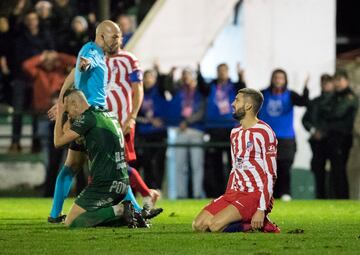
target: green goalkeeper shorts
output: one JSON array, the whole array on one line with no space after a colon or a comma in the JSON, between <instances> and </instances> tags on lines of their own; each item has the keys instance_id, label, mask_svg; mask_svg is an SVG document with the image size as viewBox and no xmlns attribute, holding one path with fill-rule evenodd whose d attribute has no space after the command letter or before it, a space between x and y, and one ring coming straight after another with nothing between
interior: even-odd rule
<instances>
[{"instance_id":1,"label":"green goalkeeper shorts","mask_svg":"<svg viewBox=\"0 0 360 255\"><path fill-rule=\"evenodd\" d=\"M76 204L81 207L87 211L93 211L98 209L115 205L122 201L126 194L127 193L128 185L121 181L114 181L107 184L103 184L99 185L99 184L93 185L95 184L89 184L78 196L75 201L75 205Z\"/></svg>"}]
</instances>

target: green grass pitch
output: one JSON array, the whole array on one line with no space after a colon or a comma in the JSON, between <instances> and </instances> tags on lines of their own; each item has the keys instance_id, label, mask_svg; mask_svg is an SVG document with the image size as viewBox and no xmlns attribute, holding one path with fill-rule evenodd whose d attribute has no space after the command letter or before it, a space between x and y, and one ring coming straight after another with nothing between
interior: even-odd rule
<instances>
[{"instance_id":1,"label":"green grass pitch","mask_svg":"<svg viewBox=\"0 0 360 255\"><path fill-rule=\"evenodd\" d=\"M199 200L161 201L158 205L164 208L164 212L158 217L153 220L151 229L101 228L70 230L61 225L51 225L46 222L47 214L51 203L51 199L31 199L27 198L15 199L0 198L0 254L73 254L170 254L286 254L360 254L360 202L354 201L294 201L287 203L277 201L270 218L281 227L282 234L244 233L225 234L193 233L191 229L191 223L194 217L209 200ZM71 204L72 200L67 200L65 207L67 212Z\"/></svg>"}]
</instances>

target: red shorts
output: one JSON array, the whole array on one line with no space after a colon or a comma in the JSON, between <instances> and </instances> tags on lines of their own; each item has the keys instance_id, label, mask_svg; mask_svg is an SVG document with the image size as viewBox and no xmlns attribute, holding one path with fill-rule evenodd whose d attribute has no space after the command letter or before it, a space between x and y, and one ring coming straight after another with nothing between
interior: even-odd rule
<instances>
[{"instance_id":1,"label":"red shorts","mask_svg":"<svg viewBox=\"0 0 360 255\"><path fill-rule=\"evenodd\" d=\"M213 215L215 215L222 210L228 206L231 205L235 206L238 210L241 216L243 221L251 221L252 217L256 211L258 207L261 193L257 191L251 193L238 191L236 192L225 194L215 199L208 205L204 209Z\"/></svg>"},{"instance_id":2,"label":"red shorts","mask_svg":"<svg viewBox=\"0 0 360 255\"><path fill-rule=\"evenodd\" d=\"M128 134L124 137L125 139L125 154L126 160L128 163L136 160L136 155L134 143L135 129L136 128L132 128Z\"/></svg>"}]
</instances>

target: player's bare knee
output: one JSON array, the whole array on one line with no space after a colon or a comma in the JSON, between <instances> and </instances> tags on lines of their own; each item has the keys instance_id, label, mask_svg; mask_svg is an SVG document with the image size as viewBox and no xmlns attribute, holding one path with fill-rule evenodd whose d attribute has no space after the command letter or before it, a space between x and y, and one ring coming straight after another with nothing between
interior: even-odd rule
<instances>
[{"instance_id":1,"label":"player's bare knee","mask_svg":"<svg viewBox=\"0 0 360 255\"><path fill-rule=\"evenodd\" d=\"M221 232L222 228L223 230L224 224L220 221L216 220L212 220L209 225L209 228L211 232Z\"/></svg>"},{"instance_id":2,"label":"player's bare knee","mask_svg":"<svg viewBox=\"0 0 360 255\"><path fill-rule=\"evenodd\" d=\"M73 220L69 219L69 217L66 217L64 223L65 226L68 227L71 225L72 221Z\"/></svg>"},{"instance_id":3,"label":"player's bare knee","mask_svg":"<svg viewBox=\"0 0 360 255\"><path fill-rule=\"evenodd\" d=\"M200 219L202 220L194 220L192 226L194 231L201 232L205 232L209 230L209 225L210 221L205 219Z\"/></svg>"},{"instance_id":4,"label":"player's bare knee","mask_svg":"<svg viewBox=\"0 0 360 255\"><path fill-rule=\"evenodd\" d=\"M202 231L200 230L202 226L201 221L197 220L194 220L192 223L192 227L193 231Z\"/></svg>"}]
</instances>

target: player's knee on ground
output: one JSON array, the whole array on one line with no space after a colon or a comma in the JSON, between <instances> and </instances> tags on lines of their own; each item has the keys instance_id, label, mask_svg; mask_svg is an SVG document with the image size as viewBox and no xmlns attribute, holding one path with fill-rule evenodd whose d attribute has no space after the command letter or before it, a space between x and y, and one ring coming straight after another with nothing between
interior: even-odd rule
<instances>
[{"instance_id":1,"label":"player's knee on ground","mask_svg":"<svg viewBox=\"0 0 360 255\"><path fill-rule=\"evenodd\" d=\"M69 217L66 217L64 223L65 226L68 227L69 227L73 220L70 220Z\"/></svg>"},{"instance_id":2,"label":"player's knee on ground","mask_svg":"<svg viewBox=\"0 0 360 255\"><path fill-rule=\"evenodd\" d=\"M199 231L200 225L198 221L194 220L192 223L192 227L193 231Z\"/></svg>"},{"instance_id":3,"label":"player's knee on ground","mask_svg":"<svg viewBox=\"0 0 360 255\"><path fill-rule=\"evenodd\" d=\"M194 220L192 224L192 229L195 231L201 232L205 232L208 228L209 223L204 220Z\"/></svg>"},{"instance_id":4,"label":"player's knee on ground","mask_svg":"<svg viewBox=\"0 0 360 255\"><path fill-rule=\"evenodd\" d=\"M69 213L65 219L64 224L66 227L70 227L70 226L74 221L76 218L80 216L80 214L73 214Z\"/></svg>"},{"instance_id":5,"label":"player's knee on ground","mask_svg":"<svg viewBox=\"0 0 360 255\"><path fill-rule=\"evenodd\" d=\"M64 221L65 226L70 227L74 220L82 214L86 212L86 210L74 203L71 208L66 218L65 219L65 223Z\"/></svg>"},{"instance_id":6,"label":"player's knee on ground","mask_svg":"<svg viewBox=\"0 0 360 255\"><path fill-rule=\"evenodd\" d=\"M224 226L224 225L223 221L215 219L216 220L212 219L210 222L209 227L210 231L213 232L221 232L223 230Z\"/></svg>"}]
</instances>

